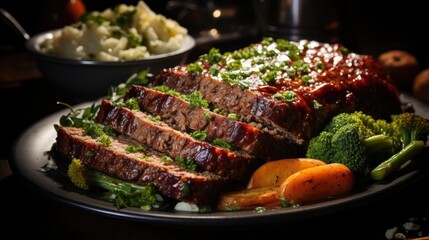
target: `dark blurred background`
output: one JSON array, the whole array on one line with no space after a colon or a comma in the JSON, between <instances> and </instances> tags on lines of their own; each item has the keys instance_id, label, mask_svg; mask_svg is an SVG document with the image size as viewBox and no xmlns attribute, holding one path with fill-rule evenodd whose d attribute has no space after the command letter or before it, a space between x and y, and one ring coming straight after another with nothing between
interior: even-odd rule
<instances>
[{"instance_id":1,"label":"dark blurred background","mask_svg":"<svg viewBox=\"0 0 429 240\"><path fill-rule=\"evenodd\" d=\"M328 20L335 20L332 35L337 35L337 40L358 53L370 54L375 56L390 49L404 49L416 55L426 66L429 49L425 35L428 28L427 8L422 0L396 1L382 0L378 1L366 0L214 0L208 1L186 0L146 0L145 2L156 12L177 20L181 24L189 29L190 33L197 37L207 36L211 28L217 28L219 32L225 34L217 42L243 38L247 38L251 35L271 34L288 37L287 29L292 23L284 22L298 16L302 18L300 24L308 32L321 30L318 25L326 24ZM21 3L15 0L1 0L0 5L18 19L30 35L55 28L61 27L68 23L67 15L63 7L66 1L62 0L53 0L31 1ZM121 3L136 5L137 1L124 0L120 1L106 0L102 1L84 0L87 10L103 10ZM0 45L15 45L21 40L3 23L0 27L1 36ZM291 13L284 12L288 3L302 6L296 16L283 16ZM269 25L277 27L277 31L262 31L263 20ZM217 18L213 18L212 13L214 9L223 10L223 14ZM8 50L3 46L2 51ZM260 18L265 14L265 19ZM315 36L308 34L303 36Z\"/></svg>"},{"instance_id":2,"label":"dark blurred background","mask_svg":"<svg viewBox=\"0 0 429 240\"><path fill-rule=\"evenodd\" d=\"M174 19L189 30L189 33L197 39L197 46L190 56L189 62L212 47L217 47L222 51L230 51L260 40L264 36L284 37L292 40L304 38L330 42L338 42L343 44L354 52L371 55L375 57L386 51L393 49L405 50L417 57L421 69L429 67L429 42L426 36L429 22L424 1L416 0L401 1L339 0L214 0L208 1L186 0L145 0L153 11ZM40 74L33 64L31 57L27 56L24 46L24 40L4 22L0 22L0 101L2 105L1 122L3 126L7 126L13 134L0 137L0 159L6 158L14 139L30 124L60 108L52 99L67 101L66 94L53 88ZM14 16L31 36L44 31L62 27L71 21L64 7L67 1L53 0L30 1L0 0L0 6ZM87 11L103 10L121 3L135 5L137 1L124 0L120 1L106 0L102 1L84 0ZM222 11L220 16L214 16L216 8ZM291 5L295 6L294 9L287 8Z\"/></svg>"}]
</instances>

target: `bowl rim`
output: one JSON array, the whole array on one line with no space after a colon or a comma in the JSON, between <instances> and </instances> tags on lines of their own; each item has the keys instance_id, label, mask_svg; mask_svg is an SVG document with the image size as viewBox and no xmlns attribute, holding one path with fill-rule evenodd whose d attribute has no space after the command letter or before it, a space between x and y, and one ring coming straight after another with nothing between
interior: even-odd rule
<instances>
[{"instance_id":1,"label":"bowl rim","mask_svg":"<svg viewBox=\"0 0 429 240\"><path fill-rule=\"evenodd\" d=\"M181 48L177 50L166 53L152 55L146 58L142 59L135 60L117 61L109 61L87 60L82 60L60 57L44 53L40 51L40 43L44 40L48 38L52 38L54 33L63 30L61 29L55 29L53 30L45 31L37 34L31 37L25 43L26 49L30 51L34 55L45 60L60 62L64 64L84 65L109 66L123 66L124 64L131 65L135 65L147 63L152 63L161 61L167 57L179 56L187 53L194 49L196 45L196 41L195 38L188 34L185 35L185 38Z\"/></svg>"}]
</instances>

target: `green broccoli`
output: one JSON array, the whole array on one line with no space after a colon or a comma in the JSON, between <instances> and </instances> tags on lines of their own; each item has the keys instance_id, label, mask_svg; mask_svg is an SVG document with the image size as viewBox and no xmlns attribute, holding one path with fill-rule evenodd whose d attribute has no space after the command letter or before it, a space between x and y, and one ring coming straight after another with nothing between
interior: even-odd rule
<instances>
[{"instance_id":1,"label":"green broccoli","mask_svg":"<svg viewBox=\"0 0 429 240\"><path fill-rule=\"evenodd\" d=\"M322 131L320 134L315 137L311 138L307 149L306 156L306 157L310 158L314 158L327 162L333 157L333 151L331 147L331 142L333 135L333 133L326 131Z\"/></svg>"},{"instance_id":2,"label":"green broccoli","mask_svg":"<svg viewBox=\"0 0 429 240\"><path fill-rule=\"evenodd\" d=\"M310 140L307 148L306 157L319 159L328 163L339 162L347 165L357 177L365 177L369 175L376 180L381 180L397 169L405 162L413 157L421 151L425 145L429 132L429 121L418 115L413 113L403 113L396 115L392 115L392 122L380 119L376 119L359 111L351 113L342 113L334 116L321 132L321 133Z\"/></svg>"},{"instance_id":3,"label":"green broccoli","mask_svg":"<svg viewBox=\"0 0 429 240\"><path fill-rule=\"evenodd\" d=\"M345 164L353 172L355 176L362 176L367 175L369 171L368 160L369 158L366 157L366 148L364 142L365 141L359 133L361 129L357 124L348 124L339 128L337 132L332 135L331 144L332 157L325 162L337 162Z\"/></svg>"},{"instance_id":4,"label":"green broccoli","mask_svg":"<svg viewBox=\"0 0 429 240\"><path fill-rule=\"evenodd\" d=\"M349 167L352 172L358 177L367 176L377 159L381 156L392 155L393 147L392 139L386 135L380 134L367 137L360 134L363 128L356 124L347 124L339 129L333 136L331 142L331 148L334 154L331 161L342 163Z\"/></svg>"},{"instance_id":5,"label":"green broccoli","mask_svg":"<svg viewBox=\"0 0 429 240\"><path fill-rule=\"evenodd\" d=\"M353 173L359 177L368 176L372 163L371 159L375 157L377 153L391 153L393 149L392 139L388 135L379 134L375 135L371 130L371 129L365 126L362 121L356 121L356 116L362 113L352 114L342 114L338 115L338 118L334 117L330 124L326 127L327 131L322 131L319 135L310 140L306 154L306 157L320 159L327 163L339 162L348 166ZM346 121L348 117L350 121Z\"/></svg>"},{"instance_id":6,"label":"green broccoli","mask_svg":"<svg viewBox=\"0 0 429 240\"><path fill-rule=\"evenodd\" d=\"M381 132L375 132L376 128L376 121L369 115L367 115L360 111L356 111L352 113L341 113L332 118L331 120L324 129L324 131L335 133L342 127L349 124L353 123L359 125L359 132L360 136L366 137L374 135Z\"/></svg>"},{"instance_id":7,"label":"green broccoli","mask_svg":"<svg viewBox=\"0 0 429 240\"><path fill-rule=\"evenodd\" d=\"M68 176L74 185L79 188L85 190L92 188L99 188L107 190L106 194L103 199L114 203L118 209L130 206L133 207L139 207L145 210L149 210L152 208L158 208L165 207L165 203L162 197L156 193L153 185L151 184L144 186L126 182L85 166L80 159L73 158L68 168L67 173Z\"/></svg>"},{"instance_id":8,"label":"green broccoli","mask_svg":"<svg viewBox=\"0 0 429 240\"><path fill-rule=\"evenodd\" d=\"M405 162L413 158L420 153L425 146L424 142L420 140L413 140L407 145L397 153L393 155L388 159L384 161L377 166L371 170L370 175L372 179L377 180L383 180L393 172L400 168Z\"/></svg>"},{"instance_id":9,"label":"green broccoli","mask_svg":"<svg viewBox=\"0 0 429 240\"><path fill-rule=\"evenodd\" d=\"M372 179L381 180L385 178L390 174L398 169L407 161L413 158L421 152L427 142L429 131L429 120L426 119L416 114L407 112L396 115L393 115L391 124L393 135L401 140L402 146L398 152L374 168L370 174Z\"/></svg>"},{"instance_id":10,"label":"green broccoli","mask_svg":"<svg viewBox=\"0 0 429 240\"><path fill-rule=\"evenodd\" d=\"M403 148L413 141L416 140L420 140L426 142L428 137L429 131L429 120L424 118L419 115L412 113L407 112L397 115L393 115L392 118L392 123L391 123L393 127L400 137L402 142L402 148Z\"/></svg>"}]
</instances>

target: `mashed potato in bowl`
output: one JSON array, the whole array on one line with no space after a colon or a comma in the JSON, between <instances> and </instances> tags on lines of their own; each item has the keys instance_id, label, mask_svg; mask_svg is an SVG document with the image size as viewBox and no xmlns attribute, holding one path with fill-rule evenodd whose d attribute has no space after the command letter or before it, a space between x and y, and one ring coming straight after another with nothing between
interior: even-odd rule
<instances>
[{"instance_id":1,"label":"mashed potato in bowl","mask_svg":"<svg viewBox=\"0 0 429 240\"><path fill-rule=\"evenodd\" d=\"M136 6L121 4L113 8L108 8L101 12L95 11L84 14L77 23L67 26L56 32L52 39L46 39L40 46L40 50L45 53L60 57L81 60L112 61L119 61L138 60L146 58L153 55L168 53L180 49L187 34L187 29L181 26L175 21L152 11L143 1L139 1Z\"/></svg>"}]
</instances>

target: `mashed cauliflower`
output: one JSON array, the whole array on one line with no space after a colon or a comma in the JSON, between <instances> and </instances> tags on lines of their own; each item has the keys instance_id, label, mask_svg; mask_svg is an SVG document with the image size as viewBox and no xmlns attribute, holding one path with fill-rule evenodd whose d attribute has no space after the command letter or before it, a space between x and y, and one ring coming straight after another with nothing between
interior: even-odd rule
<instances>
[{"instance_id":1,"label":"mashed cauliflower","mask_svg":"<svg viewBox=\"0 0 429 240\"><path fill-rule=\"evenodd\" d=\"M43 52L57 56L81 60L116 61L136 60L147 58L148 56L171 52L180 49L187 33L187 29L179 25L176 21L169 19L162 15L154 13L143 1L139 1L136 6L129 6L122 3L114 8L109 8L101 12L95 11L84 14L77 23L65 27L55 33L52 39L48 39L41 44L40 48Z\"/></svg>"}]
</instances>

